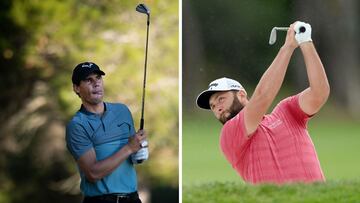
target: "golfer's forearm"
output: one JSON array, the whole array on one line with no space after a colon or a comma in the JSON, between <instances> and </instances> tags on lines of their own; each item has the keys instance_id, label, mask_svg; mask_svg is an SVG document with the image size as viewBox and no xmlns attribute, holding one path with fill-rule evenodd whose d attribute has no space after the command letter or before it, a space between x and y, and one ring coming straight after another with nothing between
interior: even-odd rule
<instances>
[{"instance_id":1,"label":"golfer's forearm","mask_svg":"<svg viewBox=\"0 0 360 203\"><path fill-rule=\"evenodd\" d=\"M246 106L244 110L245 119L245 127L248 135L252 134L257 128L263 117L266 113L278 92L283 82L288 65L294 49L287 46L283 46L277 55L272 63L263 75L260 80L252 96Z\"/></svg>"},{"instance_id":2,"label":"golfer's forearm","mask_svg":"<svg viewBox=\"0 0 360 203\"><path fill-rule=\"evenodd\" d=\"M317 98L315 99L326 101L329 95L330 89L327 77L322 63L317 53L313 43L305 43L300 46L300 48L301 48L306 66L310 87L310 94L313 95L314 99Z\"/></svg>"},{"instance_id":3,"label":"golfer's forearm","mask_svg":"<svg viewBox=\"0 0 360 203\"><path fill-rule=\"evenodd\" d=\"M124 161L133 153L128 145L123 146L121 149L111 156L103 160L99 161L94 164L86 175L88 180L91 182L94 182L106 176L116 169L120 164Z\"/></svg>"}]
</instances>

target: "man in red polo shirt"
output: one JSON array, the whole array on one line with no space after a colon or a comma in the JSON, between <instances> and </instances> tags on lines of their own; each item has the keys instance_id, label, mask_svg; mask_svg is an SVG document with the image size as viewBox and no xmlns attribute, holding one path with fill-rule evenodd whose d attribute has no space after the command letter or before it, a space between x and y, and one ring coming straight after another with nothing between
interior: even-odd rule
<instances>
[{"instance_id":1,"label":"man in red polo shirt","mask_svg":"<svg viewBox=\"0 0 360 203\"><path fill-rule=\"evenodd\" d=\"M203 91L197 98L197 104L200 108L211 109L215 115L224 125L221 132L220 141L220 147L226 158L232 166L246 182L255 184L260 183L272 183L307 182L326 181L324 176L315 149L307 129L307 122L313 115L317 113L327 100L330 90L325 70L312 42L310 25L302 22L294 22L288 31L285 42L272 63L261 78L251 98L248 100L246 91L237 81L227 78L220 78L210 83L208 90ZM270 114L265 115L282 85L291 56L297 47L301 49L305 62L309 83L309 87L297 94L284 99L276 106ZM306 27L306 32L300 32L300 27Z\"/></svg>"}]
</instances>

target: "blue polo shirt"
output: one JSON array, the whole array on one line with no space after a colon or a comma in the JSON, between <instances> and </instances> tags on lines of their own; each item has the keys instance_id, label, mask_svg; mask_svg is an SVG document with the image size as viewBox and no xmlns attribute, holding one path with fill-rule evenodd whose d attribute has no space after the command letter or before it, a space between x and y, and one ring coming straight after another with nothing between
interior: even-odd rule
<instances>
[{"instance_id":1,"label":"blue polo shirt","mask_svg":"<svg viewBox=\"0 0 360 203\"><path fill-rule=\"evenodd\" d=\"M96 155L98 161L105 159L115 153L128 143L128 138L136 133L135 131L132 117L130 111L124 104L104 103L105 110L102 116L88 111L82 106L80 110L76 113L72 119L68 124L66 128L66 139L67 147L73 157L77 160L86 152L92 148L94 148ZM94 183L89 182L86 178L84 173L79 169L81 178L81 182L80 186L81 190L85 196L94 196L113 193L130 193L137 190L137 180L135 170L130 158L130 157L117 167L113 172Z\"/></svg>"}]
</instances>

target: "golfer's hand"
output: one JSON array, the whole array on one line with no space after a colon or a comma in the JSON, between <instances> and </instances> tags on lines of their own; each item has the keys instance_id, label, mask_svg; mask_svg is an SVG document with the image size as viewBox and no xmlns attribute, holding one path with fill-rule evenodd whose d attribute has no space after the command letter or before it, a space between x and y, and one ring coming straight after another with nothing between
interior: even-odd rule
<instances>
[{"instance_id":1,"label":"golfer's hand","mask_svg":"<svg viewBox=\"0 0 360 203\"><path fill-rule=\"evenodd\" d=\"M286 41L285 39L284 47L288 47L294 49L296 49L298 46L298 42L296 41L295 36L294 26L296 22L292 24L291 24L287 32Z\"/></svg>"},{"instance_id":2,"label":"golfer's hand","mask_svg":"<svg viewBox=\"0 0 360 203\"><path fill-rule=\"evenodd\" d=\"M146 140L147 136L146 132L144 130L140 130L134 135L129 137L128 144L129 148L131 149L132 153L134 153L138 151L142 148L142 144L141 143Z\"/></svg>"},{"instance_id":3,"label":"golfer's hand","mask_svg":"<svg viewBox=\"0 0 360 203\"><path fill-rule=\"evenodd\" d=\"M132 163L137 164L141 163L149 158L148 142L145 140L143 141L142 142L142 148L140 150L133 154L131 156Z\"/></svg>"},{"instance_id":4,"label":"golfer's hand","mask_svg":"<svg viewBox=\"0 0 360 203\"><path fill-rule=\"evenodd\" d=\"M310 42L312 41L311 36L312 29L310 24L299 21L298 21L294 23L294 30L296 34L295 33L295 38L299 45L306 42Z\"/></svg>"}]
</instances>

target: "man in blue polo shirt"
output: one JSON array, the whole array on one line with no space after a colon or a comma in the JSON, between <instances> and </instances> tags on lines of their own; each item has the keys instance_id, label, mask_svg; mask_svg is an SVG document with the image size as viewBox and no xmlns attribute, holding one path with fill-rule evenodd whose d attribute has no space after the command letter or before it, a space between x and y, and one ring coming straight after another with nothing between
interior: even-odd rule
<instances>
[{"instance_id":1,"label":"man in blue polo shirt","mask_svg":"<svg viewBox=\"0 0 360 203\"><path fill-rule=\"evenodd\" d=\"M141 203L137 193L137 183L136 172L133 165L134 160L146 160L148 157L148 152L145 145L146 133L142 131L135 132L133 121L130 111L124 104L116 103L109 103L103 101L104 90L102 76L106 74L94 63L90 62L85 62L77 65L73 71L72 79L74 92L79 96L82 102L81 107L68 124L66 128L66 141L68 149L76 161L78 166L81 178L80 188L84 195L84 203L101 202L112 202Z\"/></svg>"}]
</instances>

